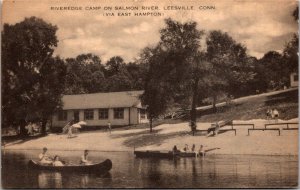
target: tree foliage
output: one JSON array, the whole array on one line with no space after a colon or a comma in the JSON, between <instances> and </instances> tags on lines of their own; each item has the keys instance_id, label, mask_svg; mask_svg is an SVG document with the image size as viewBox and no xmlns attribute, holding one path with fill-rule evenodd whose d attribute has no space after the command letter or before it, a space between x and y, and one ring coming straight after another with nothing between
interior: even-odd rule
<instances>
[{"instance_id":1,"label":"tree foliage","mask_svg":"<svg viewBox=\"0 0 300 190\"><path fill-rule=\"evenodd\" d=\"M165 19L165 27L160 30L160 42L153 48L149 47L144 49L142 55L142 62L148 63L148 70L147 77L145 81L145 92L142 98L144 104L148 105L148 109L150 120L156 117L167 109L169 102L180 101L190 96L195 89L189 87L189 85L194 84L198 85L199 79L193 77L196 73L192 73L194 65L198 65L199 60L194 59L199 54L200 42L199 44L203 32L198 30L196 22L190 22L182 23L169 19ZM150 123L150 130L151 128L151 121Z\"/></svg>"},{"instance_id":2,"label":"tree foliage","mask_svg":"<svg viewBox=\"0 0 300 190\"><path fill-rule=\"evenodd\" d=\"M58 58L52 58L53 52L58 43L56 36L57 27L45 22L41 19L34 17L30 17L21 22L14 25L4 24L2 35L2 93L2 111L3 115L2 126L20 126L21 131L21 135L25 135L25 126L28 121L34 120L43 122L43 131L45 131L45 123L60 103L60 98L62 87L65 68L64 62Z\"/></svg>"},{"instance_id":3,"label":"tree foliage","mask_svg":"<svg viewBox=\"0 0 300 190\"><path fill-rule=\"evenodd\" d=\"M74 94L89 93L93 93L103 91L106 89L106 81L104 73L104 67L101 63L101 59L97 56L92 54L83 54L78 56L75 58L70 58L66 59L67 67L68 65L68 70L66 78L65 90L65 94Z\"/></svg>"},{"instance_id":4,"label":"tree foliage","mask_svg":"<svg viewBox=\"0 0 300 190\"><path fill-rule=\"evenodd\" d=\"M269 51L259 60L260 64L262 64L264 69L264 73L265 79L267 83L269 89L274 89L281 88L289 82L288 74L287 69L283 61L282 56L281 54L275 51Z\"/></svg>"},{"instance_id":5,"label":"tree foliage","mask_svg":"<svg viewBox=\"0 0 300 190\"><path fill-rule=\"evenodd\" d=\"M253 60L249 59L246 52L246 47L241 44L237 42L230 36L228 34L221 31L210 31L208 36L206 40L207 46L207 53L208 61L213 65L210 71L211 79L209 83L208 82L211 95L216 99L217 95L224 91L230 95L237 96L241 96L245 94L250 93L249 84L253 80L256 75L254 69L254 65Z\"/></svg>"}]
</instances>

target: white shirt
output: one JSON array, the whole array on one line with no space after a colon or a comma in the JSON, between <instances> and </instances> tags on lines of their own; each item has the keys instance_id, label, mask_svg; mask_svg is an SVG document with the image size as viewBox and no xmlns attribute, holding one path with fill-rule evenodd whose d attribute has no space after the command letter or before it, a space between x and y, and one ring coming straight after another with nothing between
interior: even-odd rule
<instances>
[{"instance_id":1,"label":"white shirt","mask_svg":"<svg viewBox=\"0 0 300 190\"><path fill-rule=\"evenodd\" d=\"M60 161L54 161L53 164L55 166L64 166L64 164Z\"/></svg>"},{"instance_id":2,"label":"white shirt","mask_svg":"<svg viewBox=\"0 0 300 190\"><path fill-rule=\"evenodd\" d=\"M49 158L47 154L45 154L41 153L40 155L39 153L39 157L40 161L45 160L47 160Z\"/></svg>"},{"instance_id":3,"label":"white shirt","mask_svg":"<svg viewBox=\"0 0 300 190\"><path fill-rule=\"evenodd\" d=\"M40 155L39 153L39 158L41 163L49 164L53 162L51 160L48 156L48 155L41 153Z\"/></svg>"},{"instance_id":4,"label":"white shirt","mask_svg":"<svg viewBox=\"0 0 300 190\"><path fill-rule=\"evenodd\" d=\"M274 111L273 109L273 114L276 115L280 116L279 115L279 112L275 109Z\"/></svg>"},{"instance_id":5,"label":"white shirt","mask_svg":"<svg viewBox=\"0 0 300 190\"><path fill-rule=\"evenodd\" d=\"M87 156L83 155L81 157L81 161L82 163L86 163L89 162Z\"/></svg>"}]
</instances>

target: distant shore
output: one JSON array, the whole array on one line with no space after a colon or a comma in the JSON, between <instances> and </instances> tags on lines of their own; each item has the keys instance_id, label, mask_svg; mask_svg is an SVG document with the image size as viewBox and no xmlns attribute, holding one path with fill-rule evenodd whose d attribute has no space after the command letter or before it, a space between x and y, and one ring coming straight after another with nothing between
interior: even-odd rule
<instances>
[{"instance_id":1,"label":"distant shore","mask_svg":"<svg viewBox=\"0 0 300 190\"><path fill-rule=\"evenodd\" d=\"M49 134L48 136L24 142L20 141L9 143L1 148L5 150L39 150L46 146L50 150L82 150L86 149L98 151L121 151L146 150L171 150L175 144L181 150L187 143L190 147L195 144L197 150L202 143L206 149L219 147L220 149L209 152L209 154L241 154L264 155L298 155L298 130L283 130L280 137L277 131L251 131L250 136L247 135L249 126L234 126L237 132L235 136L233 131L228 131L213 137L206 137L206 135L197 134L194 136L191 135L188 123L181 123L177 124L163 124L155 127L153 133L149 134L149 129L130 129L126 130L120 129L114 130L110 133L105 131L93 131L76 134L77 138L68 138L63 134ZM275 122L259 119L254 120L242 121L234 121L234 123L254 123L256 128L262 128L265 123ZM197 123L199 129L207 129L211 123ZM280 120L277 122L298 122L298 117L287 121ZM299 125L293 125L292 128L297 128ZM227 130L231 127L226 126Z\"/></svg>"}]
</instances>

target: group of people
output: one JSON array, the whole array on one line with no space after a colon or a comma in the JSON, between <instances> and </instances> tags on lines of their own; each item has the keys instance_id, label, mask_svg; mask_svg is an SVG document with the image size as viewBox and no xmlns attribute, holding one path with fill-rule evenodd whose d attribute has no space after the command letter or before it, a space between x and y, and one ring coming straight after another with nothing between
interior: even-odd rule
<instances>
[{"instance_id":1,"label":"group of people","mask_svg":"<svg viewBox=\"0 0 300 190\"><path fill-rule=\"evenodd\" d=\"M65 164L65 162L61 160L59 156L57 155L56 154L53 158L47 154L47 150L49 150L45 147L44 147L42 152L43 153L39 154L39 163L45 165L62 166L66 165ZM92 162L88 160L88 156L89 152L88 150L84 150L84 154L81 156L80 163L82 165L90 165L91 163Z\"/></svg>"},{"instance_id":2,"label":"group of people","mask_svg":"<svg viewBox=\"0 0 300 190\"><path fill-rule=\"evenodd\" d=\"M268 119L273 119L277 122L279 117L279 113L277 109L273 108L274 109L268 109L266 113L267 119L270 120Z\"/></svg>"},{"instance_id":3,"label":"group of people","mask_svg":"<svg viewBox=\"0 0 300 190\"><path fill-rule=\"evenodd\" d=\"M173 152L174 154L182 152L187 153L195 153L195 155L196 157L202 155L200 156L205 156L205 152L206 152L203 145L200 145L200 146L197 152L196 147L196 146L194 143L191 148L192 149L190 149L188 144L185 144L185 147L180 150L181 149L178 149L176 145L173 148Z\"/></svg>"}]
</instances>

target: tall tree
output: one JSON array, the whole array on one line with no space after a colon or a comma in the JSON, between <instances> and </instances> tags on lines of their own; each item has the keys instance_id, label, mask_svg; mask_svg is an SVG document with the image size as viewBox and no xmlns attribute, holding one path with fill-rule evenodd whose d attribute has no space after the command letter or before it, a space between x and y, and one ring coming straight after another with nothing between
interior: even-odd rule
<instances>
[{"instance_id":1,"label":"tall tree","mask_svg":"<svg viewBox=\"0 0 300 190\"><path fill-rule=\"evenodd\" d=\"M144 97L148 97L148 99L144 98L144 103L151 107L151 104L155 104L158 102L162 102L166 104L172 100L177 100L179 101L187 97L193 96L197 97L198 91L197 87L198 85L199 79L197 72L192 72L199 64L200 59L195 57L199 57L200 40L203 32L198 30L195 22L180 23L171 19L166 19L165 22L166 26L160 30L160 41L156 47L145 49L144 53L148 59L151 76L145 80L146 85ZM196 110L197 98L192 98L191 113L192 123L196 123L196 119L195 115ZM161 110L156 112L161 113L168 106L160 106ZM162 97L156 95L155 97L153 92L162 94ZM192 127L192 131L195 132L195 127ZM157 99L155 100L150 98L149 96ZM189 88L190 84L194 88ZM164 101L160 99L165 97ZM156 114L152 111L153 114Z\"/></svg>"},{"instance_id":2,"label":"tall tree","mask_svg":"<svg viewBox=\"0 0 300 190\"><path fill-rule=\"evenodd\" d=\"M166 57L166 53L162 49L161 45L156 45L158 46L152 48L148 47L143 50L141 54L140 64L144 65L146 70L145 75L144 93L141 95L142 104L146 106L149 117L150 128L150 132L152 132L153 123L153 119L157 118L159 115L163 114L172 98L170 91L171 91L170 86L164 78L165 76L164 72L158 72L158 68L163 69L165 64Z\"/></svg>"},{"instance_id":3,"label":"tall tree","mask_svg":"<svg viewBox=\"0 0 300 190\"><path fill-rule=\"evenodd\" d=\"M290 73L293 72L299 73L298 72L298 60L299 54L298 56L299 50L299 38L297 34L294 34L293 38L287 43L284 50L283 51L283 60L285 63L285 65Z\"/></svg>"},{"instance_id":4,"label":"tall tree","mask_svg":"<svg viewBox=\"0 0 300 190\"><path fill-rule=\"evenodd\" d=\"M143 64L138 64L135 62L130 62L126 64L126 69L130 75L132 79L132 89L139 90L143 90L144 88L145 74L146 70L145 69L145 65Z\"/></svg>"},{"instance_id":5,"label":"tall tree","mask_svg":"<svg viewBox=\"0 0 300 190\"><path fill-rule=\"evenodd\" d=\"M262 65L263 63L264 69L264 74L267 81L268 87L270 89L277 89L281 88L285 85L287 85L289 79L288 78L287 69L283 61L282 56L281 54L275 51L269 51L259 60Z\"/></svg>"},{"instance_id":6,"label":"tall tree","mask_svg":"<svg viewBox=\"0 0 300 190\"><path fill-rule=\"evenodd\" d=\"M294 34L292 39L287 43L283 51L283 60L288 70L289 74L292 72L294 72L298 73L298 60L299 54L298 56L299 50L299 37L297 32L296 34ZM293 12L293 14L292 14L296 22L297 21L298 23L299 15L299 7L297 6Z\"/></svg>"},{"instance_id":7,"label":"tall tree","mask_svg":"<svg viewBox=\"0 0 300 190\"><path fill-rule=\"evenodd\" d=\"M35 84L33 93L31 95L32 98L29 105L30 109L30 113L28 113L26 120L29 121L37 121L41 123L42 134L46 134L46 126L47 122L51 119L52 114L57 111L62 107L62 101L61 103L62 94L64 90L64 84L66 73L66 67L64 61L58 57L54 57L56 58L51 58L47 61L45 63L41 68L39 72L38 82Z\"/></svg>"},{"instance_id":8,"label":"tall tree","mask_svg":"<svg viewBox=\"0 0 300 190\"><path fill-rule=\"evenodd\" d=\"M66 94L74 94L89 93L102 92L106 90L106 81L104 73L105 69L101 63L101 59L97 55L89 54L82 54L74 58L70 58L66 59L68 70L66 78L65 91Z\"/></svg>"},{"instance_id":9,"label":"tall tree","mask_svg":"<svg viewBox=\"0 0 300 190\"><path fill-rule=\"evenodd\" d=\"M107 61L106 66L107 87L106 91L128 91L133 89L133 80L131 75L128 71L125 63L122 57L118 56L114 56Z\"/></svg>"},{"instance_id":10,"label":"tall tree","mask_svg":"<svg viewBox=\"0 0 300 190\"><path fill-rule=\"evenodd\" d=\"M122 71L124 71L125 67L125 63L122 57L118 56L115 56L111 58L107 61L106 66L106 76L109 77L113 76L113 75L117 74Z\"/></svg>"},{"instance_id":11,"label":"tall tree","mask_svg":"<svg viewBox=\"0 0 300 190\"><path fill-rule=\"evenodd\" d=\"M30 17L15 25L4 24L2 35L2 105L3 121L2 126L8 126L12 125L20 127L20 134L25 136L26 132L25 127L28 121L26 120L34 108L38 112L45 113L43 116L38 118L39 119L49 118L52 111L53 111L52 106L57 106L60 100L59 93L50 93L55 96L49 98L53 99L52 103L54 103L50 108L46 105L37 107L37 102L41 102L46 101L44 93L47 91L52 92L56 87L48 85L52 82L52 77L61 77L52 73L50 78L44 76L52 72L58 67L63 67L61 61L56 61L52 60L52 56L54 49L57 45L57 40L56 35L57 27L38 18L34 17ZM56 68L54 69L49 69L51 63L51 68Z\"/></svg>"},{"instance_id":12,"label":"tall tree","mask_svg":"<svg viewBox=\"0 0 300 190\"><path fill-rule=\"evenodd\" d=\"M242 86L247 89L247 84L252 81L255 74L252 68L251 62L246 53L246 48L241 44L237 42L227 33L220 31L210 31L209 35L208 35L206 40L207 46L207 59L212 65L210 73L212 80L210 80L210 88L211 94L213 98L213 104L214 108L217 99L217 95L221 93L221 92L225 92L234 96L241 96L243 91L238 89Z\"/></svg>"}]
</instances>

